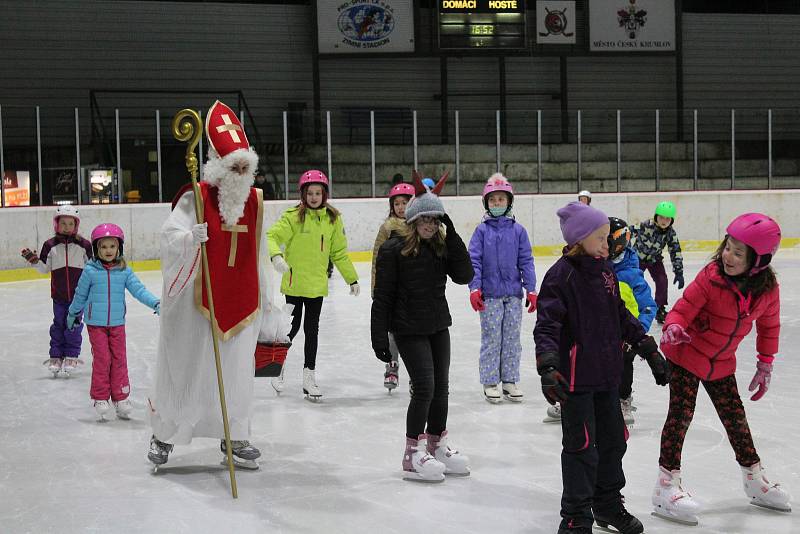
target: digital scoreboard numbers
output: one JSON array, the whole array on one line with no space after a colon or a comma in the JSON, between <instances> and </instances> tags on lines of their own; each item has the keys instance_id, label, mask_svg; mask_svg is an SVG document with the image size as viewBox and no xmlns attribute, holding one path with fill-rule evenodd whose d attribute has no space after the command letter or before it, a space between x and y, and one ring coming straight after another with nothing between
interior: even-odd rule
<instances>
[{"instance_id":1,"label":"digital scoreboard numbers","mask_svg":"<svg viewBox=\"0 0 800 534\"><path fill-rule=\"evenodd\" d=\"M437 0L439 19L439 48L444 50L517 49L526 49L525 21L525 0Z\"/></svg>"}]
</instances>

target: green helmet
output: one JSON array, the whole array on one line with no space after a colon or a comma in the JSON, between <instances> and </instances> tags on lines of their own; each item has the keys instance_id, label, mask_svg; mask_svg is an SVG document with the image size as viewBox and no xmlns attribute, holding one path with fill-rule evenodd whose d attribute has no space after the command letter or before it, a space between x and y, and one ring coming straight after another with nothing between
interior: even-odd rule
<instances>
[{"instance_id":1,"label":"green helmet","mask_svg":"<svg viewBox=\"0 0 800 534\"><path fill-rule=\"evenodd\" d=\"M673 203L667 201L663 201L658 204L655 211L655 215L659 215L668 218L675 219L676 209Z\"/></svg>"}]
</instances>

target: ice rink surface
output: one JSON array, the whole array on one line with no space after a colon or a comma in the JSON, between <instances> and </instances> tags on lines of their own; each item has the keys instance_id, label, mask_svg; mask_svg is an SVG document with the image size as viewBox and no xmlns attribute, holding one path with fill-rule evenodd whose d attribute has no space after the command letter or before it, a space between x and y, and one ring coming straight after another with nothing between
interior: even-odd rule
<instances>
[{"instance_id":1,"label":"ice rink surface","mask_svg":"<svg viewBox=\"0 0 800 534\"><path fill-rule=\"evenodd\" d=\"M132 419L97 423L88 395L91 369L90 347L84 331L82 372L68 379L54 379L41 364L48 356L48 330L52 315L48 280L0 284L0 462L0 532L33 532L342 533L555 533L559 521L561 426L541 423L546 407L535 370L532 333L536 314L524 314L521 386L526 394L524 403L491 405L485 401L478 378L479 318L470 308L466 286L449 286L448 296L453 317L449 430L452 444L471 458L472 476L430 486L401 480L401 468L408 391L405 370L401 370L401 386L390 396L382 385L383 365L372 354L369 335L369 263L356 264L364 290L359 298L349 297L345 282L335 273L322 313L317 378L325 399L317 405L303 399L301 384L303 335L297 337L287 360L287 390L278 398L266 378L256 379L252 442L263 451L258 472L237 471L239 499L233 501L217 440L201 439L174 450L167 465L155 476L146 457L150 432L145 409L155 363L159 322L149 310L128 296L128 361L134 407ZM687 436L683 457L684 484L704 506L698 527L681 526L651 516L650 494L657 475L659 437L667 407L668 390L655 385L645 362L636 361L634 395L638 410L624 462L626 507L644 523L646 533L800 533L800 508L787 515L750 506L742 489L740 471L722 427L704 391L699 394L697 414ZM800 493L799 357L800 333L800 254L781 252L774 261L782 284L782 335L770 390L760 402L744 401L756 445L768 474L796 496ZM745 391L755 369L754 332L739 346L739 388ZM687 255L686 280L691 280L708 255ZM155 294L161 294L160 272L141 272L140 277ZM555 259L536 258L539 281ZM671 303L680 293L670 285Z\"/></svg>"}]
</instances>

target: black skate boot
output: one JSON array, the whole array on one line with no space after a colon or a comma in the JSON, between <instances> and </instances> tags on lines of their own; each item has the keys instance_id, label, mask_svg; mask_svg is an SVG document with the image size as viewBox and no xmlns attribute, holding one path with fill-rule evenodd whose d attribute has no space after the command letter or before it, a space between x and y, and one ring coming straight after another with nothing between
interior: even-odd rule
<instances>
[{"instance_id":1,"label":"black skate boot","mask_svg":"<svg viewBox=\"0 0 800 534\"><path fill-rule=\"evenodd\" d=\"M595 521L599 527L609 532L615 532L608 527L612 527L621 534L641 534L644 530L643 524L637 518L632 515L622 506L616 513L606 514L602 512L593 512Z\"/></svg>"},{"instance_id":2,"label":"black skate boot","mask_svg":"<svg viewBox=\"0 0 800 534\"><path fill-rule=\"evenodd\" d=\"M592 530L591 526L580 525L576 525L572 522L575 520L562 520L562 521L556 534L592 534Z\"/></svg>"},{"instance_id":3,"label":"black skate boot","mask_svg":"<svg viewBox=\"0 0 800 534\"><path fill-rule=\"evenodd\" d=\"M167 463L169 454L173 449L173 445L159 441L153 434L150 443L150 449L148 453L148 460L154 464L154 471L156 471L160 465Z\"/></svg>"},{"instance_id":4,"label":"black skate boot","mask_svg":"<svg viewBox=\"0 0 800 534\"><path fill-rule=\"evenodd\" d=\"M259 465L255 460L261 456L261 452L246 440L239 441L231 440L232 454L232 458L236 467L253 470L259 469ZM221 440L220 449L224 456L222 461L222 465L227 465L227 452L225 440Z\"/></svg>"},{"instance_id":5,"label":"black skate boot","mask_svg":"<svg viewBox=\"0 0 800 534\"><path fill-rule=\"evenodd\" d=\"M664 324L666 318L667 312L666 308L663 305L658 308L655 318L656 320L659 324Z\"/></svg>"}]
</instances>

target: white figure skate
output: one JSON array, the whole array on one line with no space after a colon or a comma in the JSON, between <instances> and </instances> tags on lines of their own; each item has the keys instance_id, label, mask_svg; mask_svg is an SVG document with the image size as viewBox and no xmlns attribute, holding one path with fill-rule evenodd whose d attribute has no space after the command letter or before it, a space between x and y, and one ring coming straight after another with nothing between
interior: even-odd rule
<instances>
[{"instance_id":1,"label":"white figure skate","mask_svg":"<svg viewBox=\"0 0 800 534\"><path fill-rule=\"evenodd\" d=\"M250 470L259 470L259 465L256 461L261 455L260 451L245 440L239 441L231 440L231 448L233 462L235 467ZM221 465L228 466L227 457L227 449L225 444L225 440L221 440L220 449L223 454Z\"/></svg>"},{"instance_id":2,"label":"white figure skate","mask_svg":"<svg viewBox=\"0 0 800 534\"><path fill-rule=\"evenodd\" d=\"M524 396L522 391L518 387L516 383L502 383L502 389L503 397L507 400L518 403L522 401Z\"/></svg>"},{"instance_id":3,"label":"white figure skate","mask_svg":"<svg viewBox=\"0 0 800 534\"><path fill-rule=\"evenodd\" d=\"M317 385L315 379L315 370L304 368L303 371L303 392L306 399L315 402L319 402L322 397L321 391Z\"/></svg>"},{"instance_id":4,"label":"white figure skate","mask_svg":"<svg viewBox=\"0 0 800 534\"><path fill-rule=\"evenodd\" d=\"M654 507L652 515L671 521L687 525L694 526L698 524L697 514L701 508L690 494L681 487L680 471L676 470L671 472L659 466L659 475L652 494L652 503Z\"/></svg>"},{"instance_id":5,"label":"white figure skate","mask_svg":"<svg viewBox=\"0 0 800 534\"><path fill-rule=\"evenodd\" d=\"M62 372L65 377L70 377L73 372L77 371L78 365L82 365L84 362L78 358L72 357L65 357L63 363L62 368Z\"/></svg>"},{"instance_id":6,"label":"white figure skate","mask_svg":"<svg viewBox=\"0 0 800 534\"><path fill-rule=\"evenodd\" d=\"M130 413L132 412L133 408L131 401L128 399L121 400L123 401L113 402L116 410L116 414L119 419L126 420L130 420Z\"/></svg>"},{"instance_id":7,"label":"white figure skate","mask_svg":"<svg viewBox=\"0 0 800 534\"><path fill-rule=\"evenodd\" d=\"M105 400L94 400L94 407L98 416L98 422L107 422L108 420L106 417L111 409L109 402Z\"/></svg>"},{"instance_id":8,"label":"white figure skate","mask_svg":"<svg viewBox=\"0 0 800 534\"><path fill-rule=\"evenodd\" d=\"M53 378L57 378L61 371L63 362L61 358L48 358L42 364L48 367L48 371L53 374Z\"/></svg>"},{"instance_id":9,"label":"white figure skate","mask_svg":"<svg viewBox=\"0 0 800 534\"><path fill-rule=\"evenodd\" d=\"M423 434L416 440L406 437L406 446L402 464L404 473L403 474L404 480L428 483L439 483L445 480L444 472L447 467L427 452L427 444L426 435Z\"/></svg>"},{"instance_id":10,"label":"white figure skate","mask_svg":"<svg viewBox=\"0 0 800 534\"><path fill-rule=\"evenodd\" d=\"M284 374L286 367L286 363L282 366L280 375L278 377L272 378L271 383L272 386L277 393L275 394L279 396L284 389L285 385L284 378Z\"/></svg>"},{"instance_id":11,"label":"white figure skate","mask_svg":"<svg viewBox=\"0 0 800 534\"><path fill-rule=\"evenodd\" d=\"M772 483L767 479L763 468L759 463L757 463L748 468L742 466L743 482L745 492L750 500L750 504L769 509L785 512L791 512L790 502L791 498L789 494L782 489L778 483Z\"/></svg>"},{"instance_id":12,"label":"white figure skate","mask_svg":"<svg viewBox=\"0 0 800 534\"><path fill-rule=\"evenodd\" d=\"M484 392L485 398L489 403L496 404L501 403L502 401L500 390L496 384L489 384L484 386Z\"/></svg>"},{"instance_id":13,"label":"white figure skate","mask_svg":"<svg viewBox=\"0 0 800 534\"><path fill-rule=\"evenodd\" d=\"M550 405L548 406L545 418L543 420L544 423L561 423L561 407L559 403L554 404L556 405Z\"/></svg>"},{"instance_id":14,"label":"white figure skate","mask_svg":"<svg viewBox=\"0 0 800 534\"><path fill-rule=\"evenodd\" d=\"M448 444L447 431L443 431L441 436L427 434L427 452L446 467L444 473L446 475L465 477L470 475L469 458L458 451L449 447Z\"/></svg>"},{"instance_id":15,"label":"white figure skate","mask_svg":"<svg viewBox=\"0 0 800 534\"><path fill-rule=\"evenodd\" d=\"M394 389L398 387L399 383L398 370L398 363L394 361L386 364L386 367L384 377L384 387L386 387L390 395Z\"/></svg>"}]
</instances>

